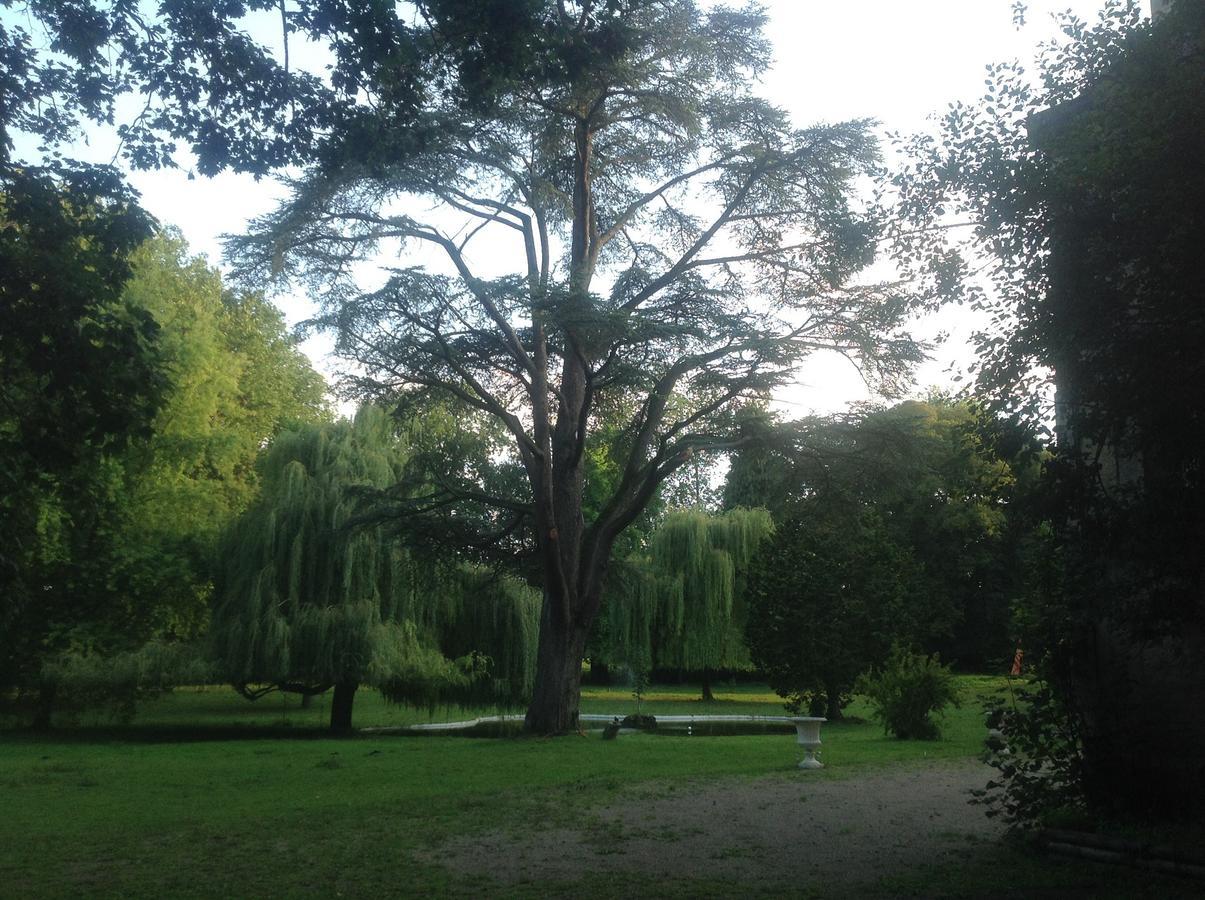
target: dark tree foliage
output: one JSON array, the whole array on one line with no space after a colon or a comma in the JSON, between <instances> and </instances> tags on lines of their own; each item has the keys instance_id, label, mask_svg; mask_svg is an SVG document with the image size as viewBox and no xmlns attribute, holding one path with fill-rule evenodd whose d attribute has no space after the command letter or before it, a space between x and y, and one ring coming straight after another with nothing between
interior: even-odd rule
<instances>
[{"instance_id":1,"label":"dark tree foliage","mask_svg":"<svg viewBox=\"0 0 1205 900\"><path fill-rule=\"evenodd\" d=\"M152 222L112 170L104 168L72 170L53 168L8 170L0 184L0 251L4 265L0 269L0 328L2 380L6 413L14 418L3 434L9 448L5 459L38 457L47 467L71 467L80 455L125 439L154 409L157 379L146 348L153 346L156 330L150 314L122 306L121 292L131 273L129 259L135 248L151 235Z\"/></svg>"},{"instance_id":2,"label":"dark tree foliage","mask_svg":"<svg viewBox=\"0 0 1205 900\"><path fill-rule=\"evenodd\" d=\"M122 301L131 251L150 234L151 222L112 170L99 168L61 169L53 168L0 169L0 687L36 687L36 674L45 655L71 646L76 623L92 623L116 638L122 632L121 604L114 602L106 571L95 562L105 558L115 534L110 521L114 501L113 482L101 474L131 440L146 433L157 408L164 383L156 351L157 327L151 315Z\"/></svg>"},{"instance_id":3,"label":"dark tree foliage","mask_svg":"<svg viewBox=\"0 0 1205 900\"><path fill-rule=\"evenodd\" d=\"M885 539L910 560L915 596L924 598L924 612L900 622L900 637L916 641L967 669L1002 668L1014 648L1010 631L1010 605L1024 589L1017 562L1030 527L1029 497L1038 474L1040 451L1025 434L994 419L973 403L936 397L927 402L908 401L891 408L862 411L837 418L779 424L752 412L745 426L754 443L734 456L725 488L726 504L765 504L780 521L807 527L800 511L829 509L837 499L846 506L852 536L858 533L861 510L871 510ZM844 514L827 513L832 527L838 527Z\"/></svg>"},{"instance_id":4,"label":"dark tree foliage","mask_svg":"<svg viewBox=\"0 0 1205 900\"><path fill-rule=\"evenodd\" d=\"M858 676L870 666L883 660L896 640L913 641L928 636L929 631L918 618L924 607L917 564L907 549L895 542L877 511L861 507L855 499L829 496L801 501L756 558L748 580L748 641L753 661L792 710L838 719Z\"/></svg>"},{"instance_id":5,"label":"dark tree foliage","mask_svg":"<svg viewBox=\"0 0 1205 900\"><path fill-rule=\"evenodd\" d=\"M912 268L956 252L982 264L990 289L977 279L943 282L944 295L974 303L992 314L991 327L978 335L982 395L1034 421L1050 420L1053 378L1076 398L1059 398L1058 414L1078 436L1109 439L1119 436L1118 421L1155 416L1159 422L1194 422L1202 383L1199 355L1188 351L1200 329L1201 271L1190 263L1199 242L1196 212L1203 176L1193 161L1205 138L1199 116L1190 115L1202 95L1200 50L1189 35L1200 30L1200 4L1182 3L1154 35L1139 18L1139 5L1113 0L1095 26L1064 16L1065 40L1042 48L1036 79L1020 64L989 66L985 96L976 105L952 104L937 135L922 135L902 144L909 162L894 177L902 219L900 245L911 252L900 259ZM1164 366L1174 366L1186 376L1165 385Z\"/></svg>"},{"instance_id":6,"label":"dark tree foliage","mask_svg":"<svg viewBox=\"0 0 1205 900\"><path fill-rule=\"evenodd\" d=\"M31 135L51 154L76 139L91 122L117 127L122 155L134 168L173 167L179 150L189 151L198 173L208 176L228 169L262 176L294 164L385 166L435 136L422 125L421 112L434 102L449 101L477 111L491 107L522 76L565 81L615 61L626 49L633 30L614 14L624 8L656 5L645 2L551 3L540 0L422 0L405 4L382 0L157 0L146 4L118 0L2 0L0 12L0 162L7 162L19 134ZM608 18L592 40L556 33L558 9L574 20ZM317 71L297 63L318 57ZM123 119L124 108L138 111Z\"/></svg>"},{"instance_id":7,"label":"dark tree foliage","mask_svg":"<svg viewBox=\"0 0 1205 900\"><path fill-rule=\"evenodd\" d=\"M346 0L288 3L277 0L160 0L150 5L108 0L4 0L6 14L0 22L0 55L5 76L0 82L0 159L6 159L18 134L34 135L51 151L75 139L89 122L117 126L124 156L135 168L171 167L178 141L195 156L197 172L211 175L228 168L262 175L282 166L315 160L330 137L375 133L375 115L406 122L421 105L433 71L418 66L419 51L403 10L393 3ZM331 67L325 78L289 65L288 40L313 42L331 51ZM265 46L248 33L258 14L260 27L272 15L283 39L284 53ZM135 101L140 112L127 121L117 119L122 99Z\"/></svg>"},{"instance_id":8,"label":"dark tree foliage","mask_svg":"<svg viewBox=\"0 0 1205 900\"><path fill-rule=\"evenodd\" d=\"M1059 562L1059 572L1042 576L1051 589L1028 606L1030 658L1040 659L1058 714L1072 719L1060 732L1077 734L1084 764L1061 769L1080 774L1087 799L1095 807L1201 816L1205 806L1205 771L1187 749L1205 738L1200 718L1188 711L1205 704L1205 591L1205 495L1201 451L1205 441L1205 370L1200 349L1205 338L1205 277L1199 260L1205 199L1205 118L1205 5L1180 1L1156 24L1140 22L1136 5L1110 4L1094 27L1067 18L1066 40L1047 49L1032 81L1019 66L992 69L988 94L977 106L953 106L939 136L911 143L912 163L897 179L920 259L955 249L957 232L915 229L950 213L971 222L965 248L987 260L994 292L982 300L997 316L985 339L980 384L1008 407L1033 416L1042 408L1037 382L1053 378L1060 459L1048 474L1049 553Z\"/></svg>"}]
</instances>

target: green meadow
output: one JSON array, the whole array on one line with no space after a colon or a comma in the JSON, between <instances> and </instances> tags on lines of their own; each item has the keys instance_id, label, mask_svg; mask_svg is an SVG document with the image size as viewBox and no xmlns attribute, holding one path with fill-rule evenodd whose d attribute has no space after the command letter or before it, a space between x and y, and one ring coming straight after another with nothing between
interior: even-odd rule
<instances>
[{"instance_id":1,"label":"green meadow","mask_svg":"<svg viewBox=\"0 0 1205 900\"><path fill-rule=\"evenodd\" d=\"M799 776L793 736L781 733L719 737L630 734L605 742L598 731L555 739L428 737L364 734L334 740L324 734L324 700L302 710L294 697L268 696L252 704L225 688L181 689L145 705L128 725L80 720L44 735L9 731L0 738L0 897L185 897L451 895L561 896L585 891L592 896L709 896L745 891L741 886L705 878L665 882L584 870L579 881L497 886L485 872L451 872L426 854L452 838L482 832L580 827L599 806L639 791L686 791L723 780L770 776L851 779L888 767L929 766L976 756L983 738L980 698L1000 687L998 679L962 678L964 704L947 712L939 742L890 740L857 701L849 709L850 720L824 726L824 771ZM1181 883L1031 856L1022 845L975 845L959 867L904 873L881 884L882 896L1013 896L1026 885L1086 896L1174 896ZM783 714L780 699L760 685L722 688L713 704L700 702L693 687L662 686L648 692L641 707L656 714ZM357 726L364 728L456 719L496 710L412 710L391 706L367 690L357 701ZM633 697L622 689L586 689L582 711L623 714L635 710ZM805 895L843 896L840 883L807 886Z\"/></svg>"}]
</instances>

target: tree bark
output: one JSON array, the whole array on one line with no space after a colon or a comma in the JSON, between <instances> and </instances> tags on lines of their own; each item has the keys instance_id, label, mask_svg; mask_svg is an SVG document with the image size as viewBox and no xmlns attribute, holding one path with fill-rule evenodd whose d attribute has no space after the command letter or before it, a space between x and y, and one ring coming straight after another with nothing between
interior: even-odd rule
<instances>
[{"instance_id":1,"label":"tree bark","mask_svg":"<svg viewBox=\"0 0 1205 900\"><path fill-rule=\"evenodd\" d=\"M840 691L831 689L826 690L826 706L825 717L830 721L837 721L843 719Z\"/></svg>"},{"instance_id":2,"label":"tree bark","mask_svg":"<svg viewBox=\"0 0 1205 900\"><path fill-rule=\"evenodd\" d=\"M342 733L352 731L352 716L354 696L359 684L353 683L335 684L331 707L330 726L331 731Z\"/></svg>"},{"instance_id":3,"label":"tree bark","mask_svg":"<svg viewBox=\"0 0 1205 900\"><path fill-rule=\"evenodd\" d=\"M711 673L709 669L704 669L702 675L702 701L710 703L716 701L712 690L711 677Z\"/></svg>"},{"instance_id":4,"label":"tree bark","mask_svg":"<svg viewBox=\"0 0 1205 900\"><path fill-rule=\"evenodd\" d=\"M585 645L585 631L564 621L554 610L555 602L546 591L541 622L537 658L537 676L533 690L533 696L525 717L525 728L528 732L546 735L565 734L578 730L582 663Z\"/></svg>"}]
</instances>

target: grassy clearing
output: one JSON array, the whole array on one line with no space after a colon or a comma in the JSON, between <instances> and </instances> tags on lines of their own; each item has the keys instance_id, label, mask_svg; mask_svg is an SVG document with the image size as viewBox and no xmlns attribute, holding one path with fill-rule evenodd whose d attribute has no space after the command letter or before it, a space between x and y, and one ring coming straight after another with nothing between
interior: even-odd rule
<instances>
[{"instance_id":1,"label":"grassy clearing","mask_svg":"<svg viewBox=\"0 0 1205 900\"><path fill-rule=\"evenodd\" d=\"M450 836L490 829L533 829L584 822L592 808L653 782L659 790L688 789L691 781L791 773L797 756L790 735L694 738L632 735L607 743L596 734L551 740L364 737L335 740L321 736L323 709L300 710L294 701L250 704L227 690L180 691L146 707L131 728L79 728L48 737L8 733L0 743L0 896L345 896L495 892L484 877L454 879L443 867L415 862L411 852L437 846ZM983 736L979 713L973 701L949 715L945 740L929 743L892 741L874 723L839 723L825 728L824 778L853 777L871 767L973 756ZM692 710L780 714L780 702L762 688L745 687L722 693L716 704L700 704L689 692L671 689L653 691L645 704L653 714ZM720 896L743 890L710 880L654 887L622 877L591 883L591 893ZM367 691L358 709L358 724L399 724L429 717L387 706ZM589 691L585 706L603 712L630 712L631 696ZM535 896L580 893L583 884L533 884L516 886L511 893ZM954 875L929 874L927 884L959 884ZM975 859L991 861L1008 850L987 848ZM910 894L914 886L905 879L885 891ZM839 885L830 885L822 895L840 895Z\"/></svg>"}]
</instances>

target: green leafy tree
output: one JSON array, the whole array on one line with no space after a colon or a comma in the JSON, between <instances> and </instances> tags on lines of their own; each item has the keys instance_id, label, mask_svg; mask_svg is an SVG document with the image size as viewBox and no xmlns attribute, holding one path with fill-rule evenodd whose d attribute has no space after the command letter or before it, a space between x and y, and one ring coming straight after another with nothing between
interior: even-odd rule
<instances>
[{"instance_id":1,"label":"green leafy tree","mask_svg":"<svg viewBox=\"0 0 1205 900\"><path fill-rule=\"evenodd\" d=\"M161 402L165 382L157 346L159 330L152 316L123 297L133 251L150 233L151 222L113 172L102 169L0 169L0 695L14 688L38 700L40 722L48 724L54 689L40 677L42 661L79 643L78 626L87 625L93 635L110 641L124 633L123 610L106 571L116 542L112 521L119 506L120 458L133 441L145 436Z\"/></svg>"},{"instance_id":2,"label":"green leafy tree","mask_svg":"<svg viewBox=\"0 0 1205 900\"><path fill-rule=\"evenodd\" d=\"M377 112L395 122L412 122L441 67L422 64L438 50L410 25L410 12L390 4L327 0L282 5L278 0L215 4L206 0L166 0L134 5L116 0L79 0L69 3L7 1L0 13L0 57L6 77L0 84L0 165L11 162L16 137L27 135L52 152L79 138L88 123L118 125L121 155L135 168L173 167L180 142L191 152L198 172L208 175L228 169L262 175L277 168L326 156L333 140L349 149L371 143ZM289 38L309 41L328 49L333 61L327 78L289 64ZM501 45L517 41L528 24L521 2L495 4L494 40ZM257 14L267 11L282 22L283 53L262 45L249 31ZM137 112L122 120L123 101Z\"/></svg>"},{"instance_id":3,"label":"green leafy tree","mask_svg":"<svg viewBox=\"0 0 1205 900\"><path fill-rule=\"evenodd\" d=\"M257 295L236 295L224 290L220 275L199 258L189 258L184 241L168 233L146 243L132 255L133 276L125 288L125 301L153 316L160 329L159 349L166 377L162 405L151 424L151 434L123 456L122 516L114 574L132 611L144 620L138 633L180 638L196 638L206 619L219 534L249 505L260 487L255 464L264 444L285 427L329 418L325 381L296 347L276 309Z\"/></svg>"},{"instance_id":4,"label":"green leafy tree","mask_svg":"<svg viewBox=\"0 0 1205 900\"><path fill-rule=\"evenodd\" d=\"M799 517L801 504L813 508L825 498L845 497L843 501L873 510L886 537L914 561L919 595L926 597L924 644L967 667L999 666L1013 648L1009 626L1010 606L1024 591L1020 554L1031 525L1028 508L1043 453L1030 434L996 420L975 403L935 397L926 402L908 401L891 408L865 410L844 416L778 425L757 413L745 424L752 443L734 458L725 490L727 502L764 503L782 523Z\"/></svg>"},{"instance_id":5,"label":"green leafy tree","mask_svg":"<svg viewBox=\"0 0 1205 900\"><path fill-rule=\"evenodd\" d=\"M22 565L54 593L56 582L71 586L61 602L37 604L39 619L13 623L26 684L68 703L103 695L102 685L82 689L82 673L99 672L118 653L133 660L148 639L171 642L198 638L206 619L219 532L250 502L258 486L254 465L262 445L288 422L326 417L325 384L285 332L279 313L261 298L224 293L219 275L200 260L189 260L182 240L161 234L129 253L129 276L111 310L95 310L93 326L100 335L113 311L133 322L141 318L154 329L154 367L144 388L157 391L157 408L135 436L80 448L67 470L52 477L49 469L25 491L26 514L38 523L18 540L33 549ZM101 375L82 365L63 375L63 385L77 405L92 391L106 403ZM12 355L13 377L7 384L14 398L54 356L46 351L37 359ZM37 400L30 399L12 420L12 434L39 426L39 404L55 401L50 388ZM81 434L61 441L95 440L80 409ZM57 691L55 672L69 676L73 691ZM125 680L121 692L125 703L134 687ZM48 721L49 699L45 699L40 717ZM65 493L61 479L70 476L72 491ZM89 349L73 348L83 364ZM120 372L119 362L104 362ZM95 349L113 350L100 341Z\"/></svg>"},{"instance_id":6,"label":"green leafy tree","mask_svg":"<svg viewBox=\"0 0 1205 900\"><path fill-rule=\"evenodd\" d=\"M919 565L931 608L937 611L934 630L924 645L964 668L1001 670L1015 646L1009 609L1023 591L1022 546L1032 528L1027 509L1045 452L1032 433L997 419L978 403L935 397L926 402L908 402L868 415L861 426L880 444L873 467L868 469L867 497L883 511L895 540L910 550ZM945 628L935 624L943 614L949 617Z\"/></svg>"},{"instance_id":7,"label":"green leafy tree","mask_svg":"<svg viewBox=\"0 0 1205 900\"><path fill-rule=\"evenodd\" d=\"M744 577L757 549L774 528L765 510L734 509L716 516L695 509L669 512L652 532L647 549L619 561L614 568L605 603L610 646L606 656L639 671L668 667L702 675L704 700L712 700L709 675L716 670L749 668L751 664L744 638L746 615Z\"/></svg>"},{"instance_id":8,"label":"green leafy tree","mask_svg":"<svg viewBox=\"0 0 1205 900\"><path fill-rule=\"evenodd\" d=\"M238 522L223 542L225 568L217 589L211 634L220 672L252 696L265 689L286 689L308 694L334 688L330 726L335 730L350 729L355 692L361 684L374 685L393 698L431 705L446 697L488 694L514 702L531 686L537 599L516 584L446 565L406 550L383 526L356 522L361 498L394 487L404 472L407 450L390 417L377 407L365 406L354 420L284 432L268 449L263 465L262 497Z\"/></svg>"},{"instance_id":9,"label":"green leafy tree","mask_svg":"<svg viewBox=\"0 0 1205 900\"><path fill-rule=\"evenodd\" d=\"M326 306L318 324L336 331L339 352L358 363L357 389L369 396L416 392L458 402L495 418L506 430L525 482L512 492L448 491L446 507L465 509L458 521L490 519L469 509L484 506L519 518L545 594L538 676L526 723L533 732L554 733L575 729L583 652L599 610L614 545L668 478L698 454L719 452L736 442L728 409L737 398L784 382L802 357L818 348L835 348L860 360L869 378L891 387L918 351L899 328L908 303L892 290L849 284L874 255L874 226L852 202L852 181L875 166L878 152L865 122L801 129L752 91L769 58L760 11L716 6L704 10L691 0L592 2L509 4L528 29L518 43L495 45L477 26L498 4L424 3L430 40L447 49L460 72L476 72L473 104L455 89L431 94L417 129L376 119L372 160L353 159L363 148L331 149L338 164L315 165L293 184L293 197L230 247L234 261L253 278L301 279ZM624 406L634 410L615 442L620 478L595 515L585 518L586 462L602 413ZM382 285L366 292L353 276L356 259L402 245L402 256ZM487 278L475 266L474 250L490 237L515 250L516 272ZM439 210L427 217L396 205L394 198L414 198ZM405 256L410 249L437 254L440 267Z\"/></svg>"},{"instance_id":10,"label":"green leafy tree","mask_svg":"<svg viewBox=\"0 0 1205 900\"><path fill-rule=\"evenodd\" d=\"M928 636L917 563L907 548L896 544L879 514L848 498L827 496L801 501L791 518L778 526L774 537L759 554L749 576L748 642L754 662L791 710L807 709L809 713L837 720L858 676L870 666L883 660L895 640L913 640Z\"/></svg>"}]
</instances>

